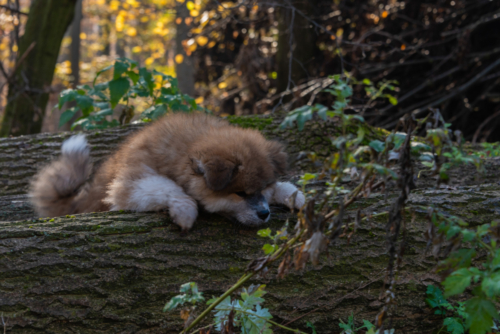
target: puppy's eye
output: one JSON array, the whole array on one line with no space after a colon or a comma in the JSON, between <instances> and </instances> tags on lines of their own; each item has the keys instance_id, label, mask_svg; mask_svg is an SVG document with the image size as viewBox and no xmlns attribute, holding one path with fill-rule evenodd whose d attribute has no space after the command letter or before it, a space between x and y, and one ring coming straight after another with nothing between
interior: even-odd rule
<instances>
[{"instance_id":1,"label":"puppy's eye","mask_svg":"<svg viewBox=\"0 0 500 334\"><path fill-rule=\"evenodd\" d=\"M235 194L241 197L247 197L247 194L243 191L239 191L241 192L236 192Z\"/></svg>"}]
</instances>

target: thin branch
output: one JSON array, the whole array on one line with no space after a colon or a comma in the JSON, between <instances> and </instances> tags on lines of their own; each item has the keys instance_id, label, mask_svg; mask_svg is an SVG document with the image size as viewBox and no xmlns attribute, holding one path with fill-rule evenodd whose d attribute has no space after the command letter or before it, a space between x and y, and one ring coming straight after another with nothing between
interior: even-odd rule
<instances>
[{"instance_id":1,"label":"thin branch","mask_svg":"<svg viewBox=\"0 0 500 334\"><path fill-rule=\"evenodd\" d=\"M481 124L477 129L473 136L472 143L473 144L477 143L477 139L480 134L483 127L490 122L495 118L500 115L500 109L493 114L484 120Z\"/></svg>"},{"instance_id":2,"label":"thin branch","mask_svg":"<svg viewBox=\"0 0 500 334\"><path fill-rule=\"evenodd\" d=\"M10 83L14 77L17 70L22 63L35 46L36 44L36 42L32 42L31 44L26 50L16 63L16 64L10 76L6 77L7 80L0 86L0 92L1 92L5 84Z\"/></svg>"},{"instance_id":3,"label":"thin branch","mask_svg":"<svg viewBox=\"0 0 500 334\"><path fill-rule=\"evenodd\" d=\"M0 8L6 9L7 10L11 12L11 13L15 13L15 14L28 16L30 14L21 11L14 8L12 8L6 5L0 5Z\"/></svg>"}]
</instances>

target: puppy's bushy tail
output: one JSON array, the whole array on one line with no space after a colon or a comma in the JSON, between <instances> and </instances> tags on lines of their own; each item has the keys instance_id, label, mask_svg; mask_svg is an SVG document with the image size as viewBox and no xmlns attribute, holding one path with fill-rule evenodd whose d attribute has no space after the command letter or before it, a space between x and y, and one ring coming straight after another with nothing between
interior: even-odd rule
<instances>
[{"instance_id":1,"label":"puppy's bushy tail","mask_svg":"<svg viewBox=\"0 0 500 334\"><path fill-rule=\"evenodd\" d=\"M86 196L86 192L83 188L92 170L92 166L89 153L90 153L87 141L84 135L75 135L64 142L62 146L62 154L59 159L53 162L44 168L39 172L31 183L30 196L37 212L40 217L51 217L65 215L79 212L79 204L84 200L81 195Z\"/></svg>"}]
</instances>

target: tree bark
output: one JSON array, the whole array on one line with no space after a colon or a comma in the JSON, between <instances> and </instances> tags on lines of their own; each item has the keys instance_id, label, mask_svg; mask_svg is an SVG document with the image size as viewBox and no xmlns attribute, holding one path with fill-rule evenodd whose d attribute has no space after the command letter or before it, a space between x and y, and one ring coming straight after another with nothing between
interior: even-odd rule
<instances>
[{"instance_id":1,"label":"tree bark","mask_svg":"<svg viewBox=\"0 0 500 334\"><path fill-rule=\"evenodd\" d=\"M194 97L195 93L195 71L194 62L191 55L188 55L184 49L183 45L183 41L187 41L189 38L188 34L191 28L186 23L186 18L190 18L189 11L186 6L185 2L179 3L176 6L176 35L175 40L176 44L176 55L182 55L183 59L181 63L175 62L175 68L180 92Z\"/></svg>"},{"instance_id":2,"label":"tree bark","mask_svg":"<svg viewBox=\"0 0 500 334\"><path fill-rule=\"evenodd\" d=\"M63 36L73 18L75 5L78 0L33 0L30 7L30 14L27 21L24 34L21 38L16 65L17 69L12 80L9 84L8 101L0 131L0 136L32 134L40 132L56 63ZM33 43L32 51L28 51Z\"/></svg>"},{"instance_id":3,"label":"tree bark","mask_svg":"<svg viewBox=\"0 0 500 334\"><path fill-rule=\"evenodd\" d=\"M206 298L220 295L240 277L249 261L262 255L264 240L256 236L256 230L234 226L218 215L201 214L188 236L181 236L179 229L165 214L120 212L110 212L46 219L35 218L25 194L27 182L36 170L59 152L61 141L70 134L43 134L16 138L0 139L0 182L8 181L0 199L0 243L0 310L7 321L7 333L76 332L85 333L177 333L183 328L179 312L161 313L163 305L178 292L180 285L189 281L196 281ZM306 322L313 323L318 333L339 333L338 318L345 320L353 313L358 326L362 319L373 321L383 302L379 297L383 284L387 262L385 227L387 216L364 222L347 245L345 237L330 247L330 256L322 258L319 266L309 266L304 272L292 272L284 280L276 280L276 266L263 278L254 278L249 284L267 284L264 307L269 308L274 321L307 331ZM442 319L425 306L426 285L439 283L439 277L431 272L437 261L426 252L426 243L422 235L426 228L425 212L417 212L416 220L406 217L407 235L405 253L396 284L397 306L391 313L393 326L401 333L429 333L441 326ZM474 179L472 169L462 168L451 173L464 176L459 189L433 189L434 180L419 178L417 190L410 195L409 202L414 205L434 205L438 208L460 216L472 224L487 222L497 218L500 199L498 167L500 162L494 160L487 162L484 184ZM267 137L289 141L288 151L294 156L302 150L328 150L330 144L319 140L335 132L335 123L311 123L300 135L294 130L277 130L280 119L235 117L230 120L237 125L259 128ZM134 125L109 130L87 132L93 159L97 162L109 154L124 137L141 127ZM386 202L383 194L372 194L354 205L347 214L352 217L358 209L368 212L385 212L396 194L390 193ZM293 226L294 217L279 208L274 208L271 222L265 227L280 228L288 218ZM292 170L308 167L297 160ZM292 181L298 180L292 171ZM321 183L311 186L321 188Z\"/></svg>"}]
</instances>

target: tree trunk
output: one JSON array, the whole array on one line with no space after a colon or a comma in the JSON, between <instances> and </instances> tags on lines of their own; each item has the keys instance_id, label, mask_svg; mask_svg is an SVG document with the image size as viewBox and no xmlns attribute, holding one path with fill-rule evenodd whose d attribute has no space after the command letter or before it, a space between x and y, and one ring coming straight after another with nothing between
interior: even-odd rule
<instances>
[{"instance_id":1,"label":"tree trunk","mask_svg":"<svg viewBox=\"0 0 500 334\"><path fill-rule=\"evenodd\" d=\"M319 4L318 0L305 1L303 0L293 0L285 3L292 6L278 7L278 28L279 32L278 43L278 49L276 57L277 67L277 92L283 92L288 88L292 88L311 76L313 77L317 76L317 69L313 67L318 65L315 57L319 55L319 50L317 46L317 34L316 29L310 21L296 11L298 10L305 14L308 18L314 18ZM290 65L290 56L292 56L292 60ZM291 33L293 34L290 40Z\"/></svg>"},{"instance_id":2,"label":"tree trunk","mask_svg":"<svg viewBox=\"0 0 500 334\"><path fill-rule=\"evenodd\" d=\"M73 78L71 84L75 90L79 84L80 80L80 69L79 65L80 59L80 52L81 40L80 35L81 31L82 11L82 0L77 0L77 4L75 6L75 12L73 20L70 28L71 38L70 53L71 73ZM83 114L79 110L68 122L59 128L59 130L64 131L68 131L71 129L71 125ZM72 101L65 104L61 113L65 110L76 106L76 101ZM59 124L59 120L56 120L57 127Z\"/></svg>"},{"instance_id":3,"label":"tree trunk","mask_svg":"<svg viewBox=\"0 0 500 334\"><path fill-rule=\"evenodd\" d=\"M24 35L21 37L16 65L17 69L13 79L9 84L8 101L0 131L0 136L32 134L40 132L56 63L63 36L73 18L75 5L78 0L33 0L30 7L30 14L27 21Z\"/></svg>"},{"instance_id":4,"label":"tree trunk","mask_svg":"<svg viewBox=\"0 0 500 334\"><path fill-rule=\"evenodd\" d=\"M206 298L220 295L240 277L250 260L262 255L261 248L266 240L256 237L256 230L232 225L218 215L201 214L192 231L184 237L166 214L118 212L110 212L46 219L35 218L25 194L27 181L37 169L58 153L61 142L69 133L0 139L0 185L4 183L0 203L0 246L0 310L7 322L7 333L74 333L175 333L181 331L182 323L178 312L162 313L162 307L172 296L176 295L181 284L191 281L197 282ZM310 266L303 272L292 272L284 279L277 281L275 265L264 278L255 278L247 284L267 284L264 307L269 308L275 322L282 323L293 322L288 326L310 332L305 323L312 322L318 333L339 333L338 318L345 320L353 313L358 326L363 319L373 321L384 302L378 299L383 286L387 261L385 230L386 216L362 224L348 245L345 237L330 247L330 256L322 258L320 266ZM396 287L397 306L391 313L393 326L401 333L429 333L440 326L444 320L425 306L426 285L439 283L439 278L431 272L437 260L425 253L426 243L422 235L427 225L423 213L417 213L417 220L406 217L407 235L405 253L398 275ZM433 180L420 177L417 190L410 195L409 203L416 205L434 205L440 209L459 215L473 225L496 218L500 200L498 168L500 161L487 162L485 179L490 183L478 186L471 168L462 168L451 173L464 176L462 188L450 190L435 190ZM288 152L294 155L303 150L327 151L331 145L320 139L335 132L335 123L311 123L299 135L296 130L276 130L280 120L267 117L240 118L234 117L232 123L261 129L267 137L289 141ZM107 156L126 135L141 127L134 125L103 131L87 132L95 162ZM389 202L384 201L384 194L372 194L355 205L348 215L352 217L358 208L372 213L386 211L396 195L389 192ZM274 230L282 226L288 217L293 225L294 217L275 207L272 221L267 225ZM307 168L299 160L292 168ZM372 130L370 136L377 136L376 130Z\"/></svg>"},{"instance_id":5,"label":"tree trunk","mask_svg":"<svg viewBox=\"0 0 500 334\"><path fill-rule=\"evenodd\" d=\"M181 55L183 59L178 63L176 57L175 68L180 92L194 97L195 93L195 89L194 85L195 81L195 71L194 62L191 55L188 55L184 49L183 45L183 41L187 41L189 39L188 34L190 30L190 26L187 25L185 19L190 18L189 11L186 6L186 2L177 3L176 8L176 56Z\"/></svg>"}]
</instances>

